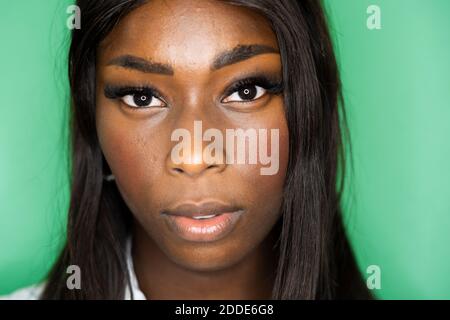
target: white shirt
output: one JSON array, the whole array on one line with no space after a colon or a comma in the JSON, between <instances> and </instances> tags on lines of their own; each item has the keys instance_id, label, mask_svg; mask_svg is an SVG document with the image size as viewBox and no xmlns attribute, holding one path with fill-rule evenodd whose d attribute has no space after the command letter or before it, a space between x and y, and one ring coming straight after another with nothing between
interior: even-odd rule
<instances>
[{"instance_id":1,"label":"white shirt","mask_svg":"<svg viewBox=\"0 0 450 320\"><path fill-rule=\"evenodd\" d=\"M131 288L127 285L125 292L125 296L124 300L131 300L131 291L133 292L133 296L134 300L146 300L144 293L140 290L134 269L132 257L131 252L131 246L132 242L130 237L127 241L126 248L127 263L128 271L130 275ZM43 283L20 289L19 289L8 295L4 296L0 296L0 300L39 300L40 296L43 291L45 286L45 281Z\"/></svg>"}]
</instances>

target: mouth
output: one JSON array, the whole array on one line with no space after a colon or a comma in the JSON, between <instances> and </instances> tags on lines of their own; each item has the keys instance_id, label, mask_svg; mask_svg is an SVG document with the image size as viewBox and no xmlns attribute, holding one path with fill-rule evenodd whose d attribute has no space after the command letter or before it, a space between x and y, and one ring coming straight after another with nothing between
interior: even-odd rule
<instances>
[{"instance_id":1,"label":"mouth","mask_svg":"<svg viewBox=\"0 0 450 320\"><path fill-rule=\"evenodd\" d=\"M236 206L228 205L218 202L208 202L201 204L191 203L182 204L170 209L164 210L161 213L167 222L169 229L181 238L188 241L201 242L207 242L216 241L225 237L233 230L237 222L244 211L242 208Z\"/></svg>"}]
</instances>

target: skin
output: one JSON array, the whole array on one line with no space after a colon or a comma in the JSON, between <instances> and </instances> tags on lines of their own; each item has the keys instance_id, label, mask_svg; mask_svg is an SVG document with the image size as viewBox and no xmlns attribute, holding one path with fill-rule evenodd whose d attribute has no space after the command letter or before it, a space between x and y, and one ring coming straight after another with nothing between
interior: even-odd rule
<instances>
[{"instance_id":1,"label":"skin","mask_svg":"<svg viewBox=\"0 0 450 320\"><path fill-rule=\"evenodd\" d=\"M215 1L183 0L162 1L154 0L136 9L124 17L99 47L97 61L97 93L96 122L100 145L122 196L134 216L133 243L133 262L140 287L148 299L270 299L277 259L273 246L275 238L273 226L280 217L280 208L288 158L288 133L284 110L283 95L266 94L250 102L223 103L221 99L226 89L232 85L237 77L242 78L256 70L281 78L282 72L281 59L279 53L263 53L212 71L211 65L217 55L239 45L262 44L278 49L277 41L268 21L257 13L248 9ZM219 164L209 165L203 162L177 165L171 161L171 150L177 142L171 141L171 133L178 128L185 128L193 132L193 120L202 120L203 132L208 128L216 128L225 133L225 129L274 128L279 129L279 172L274 175L260 175L261 164ZM214 199L239 205L245 210L232 232L220 240L204 243L183 240L169 230L161 214L161 210L186 201L198 202L205 199ZM136 110L128 108L122 99L105 98L104 89L106 85L140 86L151 83L162 95L168 106ZM110 63L121 55L131 55L172 66L173 74L159 74L134 70Z\"/></svg>"}]
</instances>

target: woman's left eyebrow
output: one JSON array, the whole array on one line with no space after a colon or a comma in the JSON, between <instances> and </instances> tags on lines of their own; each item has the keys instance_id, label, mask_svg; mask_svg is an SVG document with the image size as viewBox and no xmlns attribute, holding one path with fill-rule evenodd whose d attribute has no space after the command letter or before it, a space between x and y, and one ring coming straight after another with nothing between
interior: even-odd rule
<instances>
[{"instance_id":1,"label":"woman's left eyebrow","mask_svg":"<svg viewBox=\"0 0 450 320\"><path fill-rule=\"evenodd\" d=\"M252 44L250 45L238 45L232 49L227 51L223 52L216 56L212 65L211 66L211 70L217 70L224 67L253 57L257 55L269 53L274 53L279 54L279 51L271 46L259 44Z\"/></svg>"},{"instance_id":2,"label":"woman's left eyebrow","mask_svg":"<svg viewBox=\"0 0 450 320\"><path fill-rule=\"evenodd\" d=\"M210 68L212 71L217 70L226 66L240 62L244 60L249 59L257 55L269 53L274 53L279 54L279 51L271 46L258 44L252 44L250 45L238 45L232 49L222 52L215 57ZM108 66L113 65L146 73L155 73L167 75L174 75L174 71L173 67L167 64L154 62L134 55L123 55L114 58L107 63Z\"/></svg>"}]
</instances>

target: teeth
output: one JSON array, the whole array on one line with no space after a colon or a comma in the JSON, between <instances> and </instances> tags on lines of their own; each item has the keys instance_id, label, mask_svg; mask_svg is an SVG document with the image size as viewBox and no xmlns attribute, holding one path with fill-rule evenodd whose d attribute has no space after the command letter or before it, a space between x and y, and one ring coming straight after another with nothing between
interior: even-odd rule
<instances>
[{"instance_id":1,"label":"teeth","mask_svg":"<svg viewBox=\"0 0 450 320\"><path fill-rule=\"evenodd\" d=\"M199 220L200 219L208 219L216 216L214 213L213 215L197 216L192 218L197 219Z\"/></svg>"}]
</instances>

